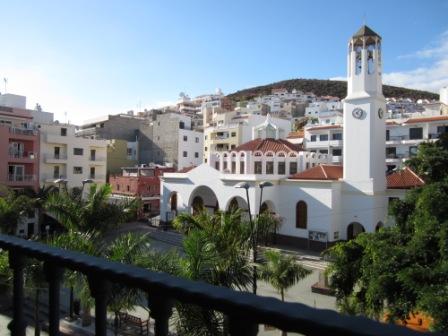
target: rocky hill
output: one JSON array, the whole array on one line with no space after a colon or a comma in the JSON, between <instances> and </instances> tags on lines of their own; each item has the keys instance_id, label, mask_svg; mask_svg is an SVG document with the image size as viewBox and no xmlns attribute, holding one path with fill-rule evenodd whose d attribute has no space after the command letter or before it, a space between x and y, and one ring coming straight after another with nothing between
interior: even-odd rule
<instances>
[{"instance_id":1,"label":"rocky hill","mask_svg":"<svg viewBox=\"0 0 448 336\"><path fill-rule=\"evenodd\" d=\"M290 79L266 85L240 90L227 96L227 97L236 102L248 100L258 96L270 94L272 89L279 88L285 88L289 91L296 89L305 92L311 92L319 96L335 96L341 98L345 98L347 91L347 84L345 81L329 80L307 79ZM439 99L438 95L430 92L410 89L386 85L383 85L383 92L386 97L404 98L423 99Z\"/></svg>"}]
</instances>

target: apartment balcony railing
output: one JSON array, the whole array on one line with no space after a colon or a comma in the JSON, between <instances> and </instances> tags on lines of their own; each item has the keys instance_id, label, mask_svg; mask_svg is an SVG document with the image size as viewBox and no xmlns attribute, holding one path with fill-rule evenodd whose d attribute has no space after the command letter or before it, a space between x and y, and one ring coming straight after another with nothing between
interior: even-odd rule
<instances>
[{"instance_id":1,"label":"apartment balcony railing","mask_svg":"<svg viewBox=\"0 0 448 336\"><path fill-rule=\"evenodd\" d=\"M366 318L341 315L334 311L317 309L298 303L287 303L274 298L257 296L253 294L210 285L202 282L195 282L177 277L107 260L73 251L56 248L40 243L6 235L0 235L0 248L9 251L9 265L13 272L13 319L9 327L13 336L25 336L24 295L24 271L26 258L35 258L44 262L45 275L49 285L49 335L59 335L60 307L60 286L64 269L76 270L87 276L90 290L95 301L95 335L105 336L107 332L107 300L111 283L122 284L132 288L137 288L147 293L151 316L155 321L154 330L156 336L169 334L169 319L172 314L175 302L195 305L208 309L219 311L227 316L230 335L252 336L258 334L258 324L266 324L282 330L309 335L404 335L415 336L424 334L392 324L383 324Z\"/></svg>"},{"instance_id":2,"label":"apartment balcony railing","mask_svg":"<svg viewBox=\"0 0 448 336\"><path fill-rule=\"evenodd\" d=\"M29 159L34 160L36 157L35 153L31 152L23 152L13 151L9 151L9 158L14 159Z\"/></svg>"},{"instance_id":3,"label":"apartment balcony railing","mask_svg":"<svg viewBox=\"0 0 448 336\"><path fill-rule=\"evenodd\" d=\"M67 155L65 154L47 154L46 153L45 158L46 161L51 160L67 160Z\"/></svg>"},{"instance_id":4,"label":"apartment balcony railing","mask_svg":"<svg viewBox=\"0 0 448 336\"><path fill-rule=\"evenodd\" d=\"M37 131L32 129L28 129L15 127L10 127L9 129L10 133L14 134L23 135L28 135L32 136L37 135Z\"/></svg>"},{"instance_id":5,"label":"apartment balcony railing","mask_svg":"<svg viewBox=\"0 0 448 336\"><path fill-rule=\"evenodd\" d=\"M35 180L35 175L19 175L9 174L8 177L8 181L13 182L34 182Z\"/></svg>"}]
</instances>

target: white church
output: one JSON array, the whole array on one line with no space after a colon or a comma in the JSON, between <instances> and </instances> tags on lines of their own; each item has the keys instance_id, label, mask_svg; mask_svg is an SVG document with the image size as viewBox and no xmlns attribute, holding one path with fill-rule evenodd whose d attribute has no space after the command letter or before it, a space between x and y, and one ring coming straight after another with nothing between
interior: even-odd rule
<instances>
[{"instance_id":1,"label":"white church","mask_svg":"<svg viewBox=\"0 0 448 336\"><path fill-rule=\"evenodd\" d=\"M424 185L423 180L408 168L386 175L385 158L385 99L382 92L381 37L365 25L348 42L348 91L344 103L343 166L331 165L326 155L304 151L301 146L279 138L280 133L277 125L273 124L268 116L265 122L253 128L253 140L220 155L210 156L205 164L175 173L165 173L162 180L161 197L161 221L167 222L179 212L190 212L199 207L204 207L210 211L226 211L233 206L251 210L253 216L266 209L278 216L281 221L276 241L302 248L322 249L339 240L351 239L361 232L372 232L388 223L388 204L391 199L403 198L407 189ZM248 198L245 189L237 188L243 182L247 182Z\"/></svg>"}]
</instances>

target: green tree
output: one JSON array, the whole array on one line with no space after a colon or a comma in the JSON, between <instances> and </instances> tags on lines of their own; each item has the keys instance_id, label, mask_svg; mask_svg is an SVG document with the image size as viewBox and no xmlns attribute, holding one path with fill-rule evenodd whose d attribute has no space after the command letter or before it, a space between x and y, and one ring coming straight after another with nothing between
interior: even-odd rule
<instances>
[{"instance_id":1,"label":"green tree","mask_svg":"<svg viewBox=\"0 0 448 336\"><path fill-rule=\"evenodd\" d=\"M418 156L409 163L412 168L423 174L427 184L420 188L408 191L404 200L397 200L390 206L390 214L395 217L397 226L382 229L375 233L363 233L351 241L335 245L326 252L332 262L328 270L332 285L341 311L352 314L360 314L381 320L385 315L389 321L399 320L404 321L414 312L424 312L433 318L432 330L448 332L448 290L446 286L448 282L448 182L445 165L448 161L447 140L446 135L434 144L422 144L419 148Z\"/></svg>"},{"instance_id":2,"label":"green tree","mask_svg":"<svg viewBox=\"0 0 448 336\"><path fill-rule=\"evenodd\" d=\"M34 210L33 205L32 199L25 195L18 195L11 191L9 191L5 197L0 197L0 229L3 233L15 235L18 227L18 223L21 217L29 215L27 214Z\"/></svg>"},{"instance_id":3,"label":"green tree","mask_svg":"<svg viewBox=\"0 0 448 336\"><path fill-rule=\"evenodd\" d=\"M78 197L69 195L68 193L54 193L50 195L45 205L45 209L56 217L59 222L68 230L74 230L84 232L88 232L94 230L102 232L106 232L113 228L118 226L126 217L126 212L124 208L117 204L110 203L109 199L111 192L111 187L107 183L99 187L95 184L92 184L87 197L84 201Z\"/></svg>"},{"instance_id":4,"label":"green tree","mask_svg":"<svg viewBox=\"0 0 448 336\"><path fill-rule=\"evenodd\" d=\"M259 265L262 280L263 279L270 284L280 293L282 302L284 299L284 292L311 273L311 271L298 264L294 258L295 257L284 255L277 251L269 250L265 252L266 263ZM282 335L286 335L286 332L282 331Z\"/></svg>"}]
</instances>

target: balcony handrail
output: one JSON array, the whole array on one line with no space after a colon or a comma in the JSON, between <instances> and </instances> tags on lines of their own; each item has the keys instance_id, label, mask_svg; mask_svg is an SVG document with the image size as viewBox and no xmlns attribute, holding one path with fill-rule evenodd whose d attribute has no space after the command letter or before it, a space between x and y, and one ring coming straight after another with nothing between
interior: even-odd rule
<instances>
[{"instance_id":1,"label":"balcony handrail","mask_svg":"<svg viewBox=\"0 0 448 336\"><path fill-rule=\"evenodd\" d=\"M257 296L251 293L235 291L227 288L214 286L203 282L189 280L132 266L77 252L54 247L38 242L25 240L17 237L0 234L0 248L8 250L10 265L14 272L13 307L14 328L23 322L23 270L25 257L35 258L45 262L50 287L49 291L50 309L50 330L56 331L59 327L59 283L62 279L54 275L65 268L82 272L89 277L96 303L96 335L106 335L106 296L104 288L107 282L121 283L127 286L140 289L148 293L151 313L155 320L155 335L168 335L168 321L175 301L197 305L207 309L220 311L229 316L229 329L231 335L256 335L258 331L257 324L264 323L286 331L302 333L309 335L404 335L425 335L400 326L380 323L363 317L354 317L342 315L334 311L313 308L299 303L287 303L275 298ZM22 331L16 328L12 335L18 334Z\"/></svg>"},{"instance_id":2,"label":"balcony handrail","mask_svg":"<svg viewBox=\"0 0 448 336\"><path fill-rule=\"evenodd\" d=\"M29 174L17 175L19 174L8 174L8 180L14 182L34 182L35 180L35 175Z\"/></svg>"}]
</instances>

